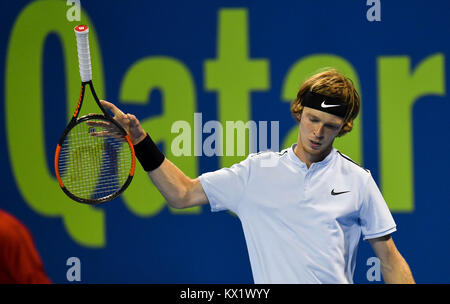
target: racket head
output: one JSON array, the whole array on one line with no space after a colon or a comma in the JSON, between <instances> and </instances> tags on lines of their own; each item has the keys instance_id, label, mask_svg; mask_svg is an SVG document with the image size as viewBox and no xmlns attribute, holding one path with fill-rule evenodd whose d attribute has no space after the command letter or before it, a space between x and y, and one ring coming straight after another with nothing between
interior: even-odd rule
<instances>
[{"instance_id":1,"label":"racket head","mask_svg":"<svg viewBox=\"0 0 450 304\"><path fill-rule=\"evenodd\" d=\"M90 114L81 117L69 125L58 143L55 155L55 173L61 188L69 197L78 202L93 205L110 201L122 193L129 185L134 175L135 165L134 149L130 139L125 130L112 118L104 115Z\"/></svg>"}]
</instances>

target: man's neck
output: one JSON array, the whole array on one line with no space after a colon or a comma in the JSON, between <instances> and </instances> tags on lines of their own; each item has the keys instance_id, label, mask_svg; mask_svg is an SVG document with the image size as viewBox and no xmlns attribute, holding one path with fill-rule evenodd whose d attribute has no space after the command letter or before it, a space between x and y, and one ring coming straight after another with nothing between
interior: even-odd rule
<instances>
[{"instance_id":1,"label":"man's neck","mask_svg":"<svg viewBox=\"0 0 450 304\"><path fill-rule=\"evenodd\" d=\"M302 143L297 143L296 147L294 148L294 152L299 159L306 164L307 168L309 169L313 162L319 162L323 160L328 156L332 149L332 144L330 144L328 148L321 153L319 154L313 154L306 152L301 144Z\"/></svg>"}]
</instances>

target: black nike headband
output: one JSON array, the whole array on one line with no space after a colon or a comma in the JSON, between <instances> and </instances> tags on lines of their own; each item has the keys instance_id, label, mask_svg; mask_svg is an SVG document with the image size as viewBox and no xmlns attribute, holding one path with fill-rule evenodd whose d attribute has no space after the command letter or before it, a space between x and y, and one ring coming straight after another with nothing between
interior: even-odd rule
<instances>
[{"instance_id":1,"label":"black nike headband","mask_svg":"<svg viewBox=\"0 0 450 304\"><path fill-rule=\"evenodd\" d=\"M339 98L335 98L316 93L314 92L308 91L302 95L302 105L308 107L338 116L338 117L345 118L347 114L348 108L348 104Z\"/></svg>"}]
</instances>

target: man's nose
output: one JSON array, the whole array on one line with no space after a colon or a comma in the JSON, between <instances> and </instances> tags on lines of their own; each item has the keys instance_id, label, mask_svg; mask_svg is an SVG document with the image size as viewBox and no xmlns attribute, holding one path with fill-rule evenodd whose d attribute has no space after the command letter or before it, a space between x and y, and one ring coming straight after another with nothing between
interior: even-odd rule
<instances>
[{"instance_id":1,"label":"man's nose","mask_svg":"<svg viewBox=\"0 0 450 304\"><path fill-rule=\"evenodd\" d=\"M324 134L324 127L323 125L319 125L314 132L315 137L319 139L323 139L324 135L323 132Z\"/></svg>"}]
</instances>

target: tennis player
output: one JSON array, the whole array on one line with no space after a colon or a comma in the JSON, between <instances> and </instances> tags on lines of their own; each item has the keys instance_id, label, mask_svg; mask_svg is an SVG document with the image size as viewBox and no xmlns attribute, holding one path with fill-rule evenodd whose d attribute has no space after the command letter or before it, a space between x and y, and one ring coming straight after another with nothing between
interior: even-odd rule
<instances>
[{"instance_id":1,"label":"tennis player","mask_svg":"<svg viewBox=\"0 0 450 304\"><path fill-rule=\"evenodd\" d=\"M296 98L291 104L291 111L299 126L298 141L289 148L278 152L267 152L251 154L243 161L232 166L204 174L194 180L188 177L162 154L150 137L142 128L134 115L125 114L109 102L102 101L103 105L113 112L117 121L127 130L135 147L137 157L153 182L171 206L177 208L186 208L199 205L210 204L212 211L230 210L238 216L243 227L255 283L352 283L356 260L357 247L361 236L369 241L381 263L381 272L386 283L414 283L410 268L395 246L391 235L396 229L396 225L383 197L370 173L333 147L334 138L350 133L360 108L360 98L351 81L334 69L329 69L312 76L302 84Z\"/></svg>"}]
</instances>

